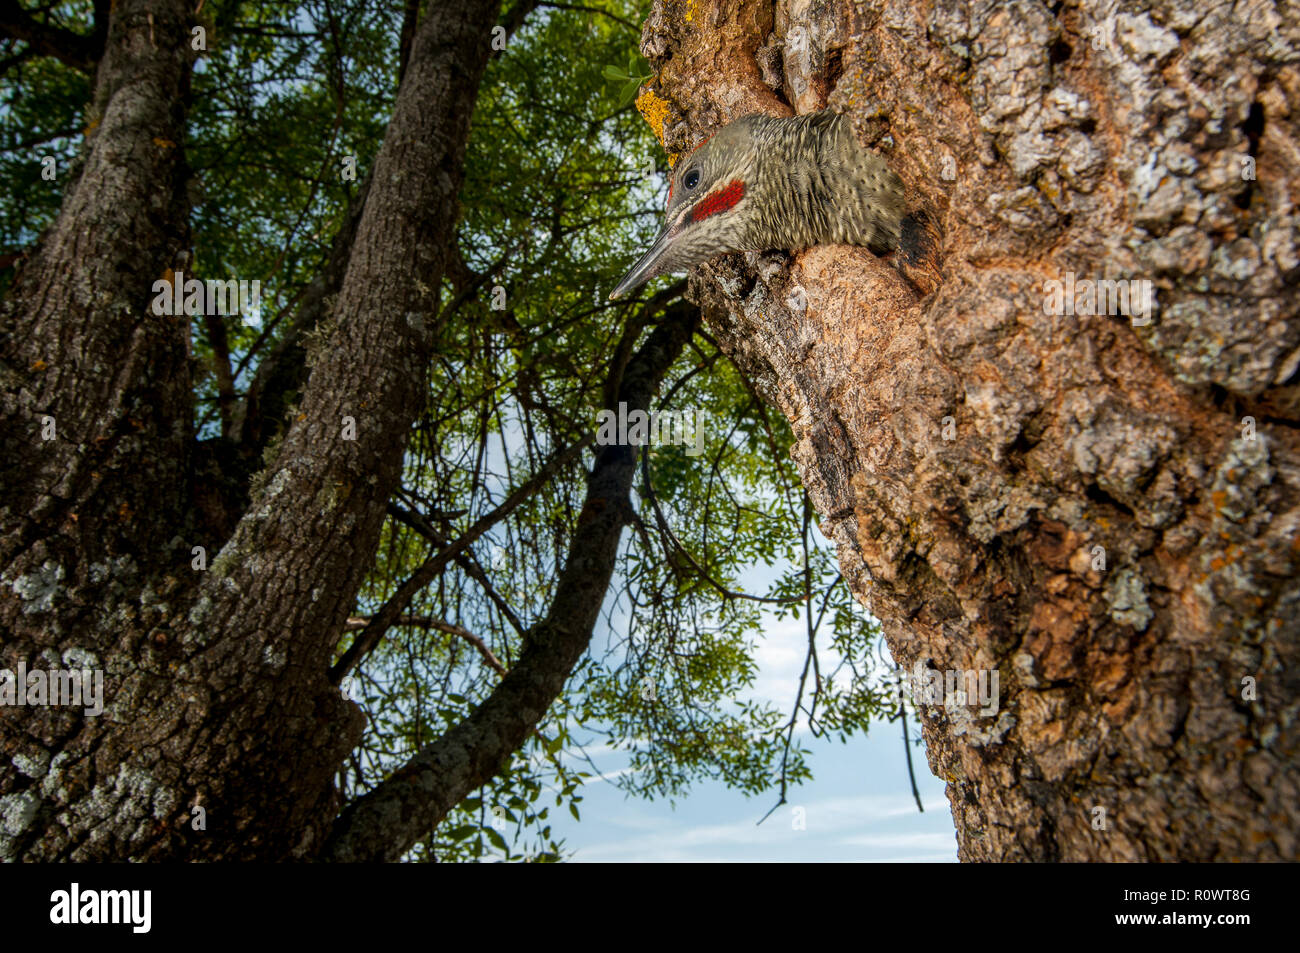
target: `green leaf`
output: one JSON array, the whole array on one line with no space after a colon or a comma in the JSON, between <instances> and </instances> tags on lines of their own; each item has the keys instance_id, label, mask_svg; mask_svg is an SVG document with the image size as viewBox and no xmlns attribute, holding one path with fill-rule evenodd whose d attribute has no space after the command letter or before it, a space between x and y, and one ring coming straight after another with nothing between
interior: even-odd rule
<instances>
[{"instance_id":1,"label":"green leaf","mask_svg":"<svg viewBox=\"0 0 1300 953\"><path fill-rule=\"evenodd\" d=\"M577 806L575 802L570 802L569 806L569 810L572 815L575 819L580 821L580 816L579 811Z\"/></svg>"},{"instance_id":2,"label":"green leaf","mask_svg":"<svg viewBox=\"0 0 1300 953\"><path fill-rule=\"evenodd\" d=\"M474 825L461 825L447 832L447 836L454 841L461 841L473 834L479 829Z\"/></svg>"},{"instance_id":3,"label":"green leaf","mask_svg":"<svg viewBox=\"0 0 1300 953\"><path fill-rule=\"evenodd\" d=\"M505 840L499 832L491 827L485 828L486 835L493 845L499 849L508 853L508 847Z\"/></svg>"},{"instance_id":4,"label":"green leaf","mask_svg":"<svg viewBox=\"0 0 1300 953\"><path fill-rule=\"evenodd\" d=\"M625 106L629 103L634 100L641 85L641 80L637 77L632 77L624 87L620 95L619 103L620 107Z\"/></svg>"},{"instance_id":5,"label":"green leaf","mask_svg":"<svg viewBox=\"0 0 1300 953\"><path fill-rule=\"evenodd\" d=\"M614 66L606 66L603 71L603 75L605 79L611 82L622 82L628 79L630 74L618 67Z\"/></svg>"}]
</instances>

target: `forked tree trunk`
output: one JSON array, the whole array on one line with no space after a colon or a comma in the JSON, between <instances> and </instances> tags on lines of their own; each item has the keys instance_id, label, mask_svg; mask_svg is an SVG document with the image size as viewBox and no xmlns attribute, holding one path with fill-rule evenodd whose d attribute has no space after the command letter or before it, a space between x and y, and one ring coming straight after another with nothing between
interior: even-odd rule
<instances>
[{"instance_id":1,"label":"forked tree trunk","mask_svg":"<svg viewBox=\"0 0 1300 953\"><path fill-rule=\"evenodd\" d=\"M692 288L714 330L793 423L796 458L853 590L881 620L893 656L904 669L997 670L1001 697L996 716L954 703L921 706L931 768L947 782L962 860L1277 860L1297 857L1300 675L1300 387L1300 288L1300 25L1294 5L1263 3L1233 7L1178 3L895 2L850 4L829 0L659 0L641 40L657 76L638 103L670 153L683 153L722 123L753 111L779 115L831 107L849 115L862 142L885 156L941 232L936 287L916 287L864 249L820 246L786 260L735 255L701 269ZM1089 313L1084 280L1151 281L1152 319Z\"/></svg>"},{"instance_id":2,"label":"forked tree trunk","mask_svg":"<svg viewBox=\"0 0 1300 953\"><path fill-rule=\"evenodd\" d=\"M122 0L113 9L83 172L68 189L59 219L23 267L0 310L0 444L3 448L0 550L0 668L102 669L106 709L97 717L72 707L0 707L0 859L282 859L319 853L339 810L332 776L360 736L360 714L327 679L330 660L376 548L410 428L424 401L437 294L452 235L469 123L499 7L494 0L432 5L416 37L352 244L351 256L297 413L268 471L229 536L203 515L192 488L191 389L185 339L188 318L152 314L153 282L184 266L175 257L187 247L183 146L190 65L190 2Z\"/></svg>"}]
</instances>

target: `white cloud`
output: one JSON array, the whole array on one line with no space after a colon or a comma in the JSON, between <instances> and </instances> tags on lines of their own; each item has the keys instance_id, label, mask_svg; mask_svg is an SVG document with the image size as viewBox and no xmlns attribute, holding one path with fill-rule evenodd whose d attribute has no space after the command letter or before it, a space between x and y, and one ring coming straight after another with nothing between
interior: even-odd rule
<instances>
[{"instance_id":1,"label":"white cloud","mask_svg":"<svg viewBox=\"0 0 1300 953\"><path fill-rule=\"evenodd\" d=\"M900 815L916 815L915 805L907 798L864 796L826 799L800 804L795 801L778 809L761 825L755 825L757 815L727 823L691 824L684 818L648 813L640 806L621 812L616 824L642 831L636 835L581 847L573 859L578 862L714 862L798 860L814 854L829 860L884 861L888 860L951 861L956 851L951 833L897 831ZM803 807L806 829L794 830L791 821L793 808ZM948 806L941 802L926 807L937 810Z\"/></svg>"}]
</instances>

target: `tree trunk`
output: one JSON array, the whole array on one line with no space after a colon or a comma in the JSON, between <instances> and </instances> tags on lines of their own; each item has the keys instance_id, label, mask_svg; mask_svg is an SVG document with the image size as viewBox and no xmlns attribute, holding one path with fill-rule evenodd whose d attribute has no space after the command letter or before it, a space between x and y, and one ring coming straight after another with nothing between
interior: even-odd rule
<instances>
[{"instance_id":1,"label":"tree trunk","mask_svg":"<svg viewBox=\"0 0 1300 953\"><path fill-rule=\"evenodd\" d=\"M962 860L1277 860L1297 857L1300 558L1300 323L1296 319L1300 265L1300 25L1294 5L1255 3L1248 19L1171 0L1138 5L813 0L659 0L641 40L657 76L638 103L671 154L684 153L723 123L753 111L781 115L830 107L849 116L862 143L884 155L941 234L932 262L938 281L921 288L864 249L836 246L794 251L792 258L735 254L699 269L691 286L717 336L792 421L796 460L853 589L881 621L894 658L905 670L996 671L1001 695L996 715L957 702L920 705L931 767L947 783ZM1081 282L1098 279L1151 281L1155 299L1149 320L1093 311Z\"/></svg>"},{"instance_id":2,"label":"tree trunk","mask_svg":"<svg viewBox=\"0 0 1300 953\"><path fill-rule=\"evenodd\" d=\"M487 59L498 5L490 0L433 5L416 35L348 260L297 414L232 533L218 531L190 488L193 448L185 317L154 316L152 282L183 266L186 170L181 156L190 64L189 3L116 3L96 81L96 116L83 173L68 191L59 219L17 278L0 312L0 443L4 454L0 530L2 668L99 669L104 673L105 710L98 718L68 707L0 707L0 859L276 859L313 856L338 813L332 775L360 735L360 714L328 680L329 663L375 551L411 425L423 405L439 286L452 234L470 116ZM193 547L213 553L205 567Z\"/></svg>"}]
</instances>

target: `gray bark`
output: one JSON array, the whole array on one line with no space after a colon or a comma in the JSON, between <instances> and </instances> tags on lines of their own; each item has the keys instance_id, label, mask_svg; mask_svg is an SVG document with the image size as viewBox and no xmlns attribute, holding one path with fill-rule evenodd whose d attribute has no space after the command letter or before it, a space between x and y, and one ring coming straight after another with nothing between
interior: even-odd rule
<instances>
[{"instance_id":1,"label":"gray bark","mask_svg":"<svg viewBox=\"0 0 1300 953\"><path fill-rule=\"evenodd\" d=\"M777 256L733 255L700 269L691 287L717 337L793 423L798 466L854 592L881 620L893 658L904 668L998 672L1002 699L995 717L958 704L921 706L930 767L947 782L962 860L1277 860L1297 857L1300 675L1300 452L1296 281L1300 276L1300 22L1294 5L1261 3L1243 9L1164 0L1146 4L832 1L706 0L656 3L641 43L657 74L640 106L670 153L682 153L725 122L746 114L838 109L906 181L910 208L928 211L942 238L931 265L938 281L918 287L865 250L832 245ZM1156 300L1150 325L1117 316L1048 313L1046 280L1148 279Z\"/></svg>"},{"instance_id":2,"label":"gray bark","mask_svg":"<svg viewBox=\"0 0 1300 953\"><path fill-rule=\"evenodd\" d=\"M99 121L80 182L3 304L4 509L0 513L2 665L102 667L108 706L100 718L65 708L6 708L0 712L0 856L10 859L220 859L309 857L318 851L339 807L332 776L360 735L361 715L328 680L328 665L376 546L411 425L423 405L439 282L447 263L470 114L487 59L497 4L483 0L432 9L417 34L338 293L295 418L230 538L211 535L188 491L190 392L183 319L151 315L152 286L185 246L184 165L180 157L189 66L188 6L125 1L113 13L107 50L96 77ZM211 563L203 573L190 569L192 546L207 546ZM60 439L42 445L41 416L55 418ZM205 831L190 824L195 806L206 809ZM342 439L346 416L355 421L356 441Z\"/></svg>"}]
</instances>

